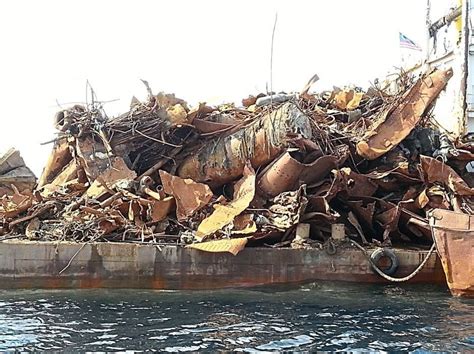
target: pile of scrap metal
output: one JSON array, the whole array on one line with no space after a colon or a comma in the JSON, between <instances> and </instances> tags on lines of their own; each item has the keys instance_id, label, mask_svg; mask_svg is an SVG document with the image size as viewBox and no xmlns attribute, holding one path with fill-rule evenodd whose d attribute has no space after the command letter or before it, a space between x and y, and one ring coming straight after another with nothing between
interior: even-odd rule
<instances>
[{"instance_id":1,"label":"pile of scrap metal","mask_svg":"<svg viewBox=\"0 0 474 354\"><path fill-rule=\"evenodd\" d=\"M18 150L11 148L0 157L0 196L17 194L21 191L30 191L36 186L36 178L32 171L25 165L25 163Z\"/></svg>"},{"instance_id":2,"label":"pile of scrap metal","mask_svg":"<svg viewBox=\"0 0 474 354\"><path fill-rule=\"evenodd\" d=\"M28 210L32 205L34 199L32 193L32 191L36 184L36 178L32 171L26 166L24 160L20 155L19 151L12 148L0 156L0 235L7 233L7 229L5 227L5 223L1 221L7 218L13 218Z\"/></svg>"},{"instance_id":3,"label":"pile of scrap metal","mask_svg":"<svg viewBox=\"0 0 474 354\"><path fill-rule=\"evenodd\" d=\"M466 164L474 159L474 145L439 133L429 112L452 74L451 70L434 70L417 79L400 76L396 93L374 86L366 92L359 89L338 89L317 94L309 93L310 83L298 94L278 94L251 96L243 100L241 108L231 104L214 107L202 104L191 110L185 101L168 94L149 95L146 103L133 99L130 111L115 118L108 118L97 101L85 106L76 105L56 114L54 123L59 132L53 150L34 190L29 193L14 187L12 194L3 192L0 202L0 235L24 237L32 240L117 241L184 245L209 251L227 251L235 254L246 246L292 247L321 247L330 237L332 224L342 224L345 235L364 244L386 244L428 245L432 242L426 214L430 208L442 208L472 214L474 189L465 172Z\"/></svg>"}]
</instances>

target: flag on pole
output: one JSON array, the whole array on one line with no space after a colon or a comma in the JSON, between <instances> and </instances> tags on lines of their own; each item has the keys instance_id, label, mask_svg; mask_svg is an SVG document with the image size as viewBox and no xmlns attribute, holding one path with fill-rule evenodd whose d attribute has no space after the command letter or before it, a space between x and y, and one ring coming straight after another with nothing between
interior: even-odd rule
<instances>
[{"instance_id":1,"label":"flag on pole","mask_svg":"<svg viewBox=\"0 0 474 354\"><path fill-rule=\"evenodd\" d=\"M406 48L415 50L419 51L423 50L417 44L403 34L401 33L399 33L399 37L400 45L401 48Z\"/></svg>"}]
</instances>

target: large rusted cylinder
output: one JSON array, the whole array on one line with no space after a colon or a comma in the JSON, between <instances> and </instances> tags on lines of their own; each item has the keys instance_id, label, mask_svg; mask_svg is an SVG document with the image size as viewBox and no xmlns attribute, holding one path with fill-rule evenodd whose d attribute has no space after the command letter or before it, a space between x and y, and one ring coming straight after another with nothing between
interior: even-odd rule
<instances>
[{"instance_id":1,"label":"large rusted cylinder","mask_svg":"<svg viewBox=\"0 0 474 354\"><path fill-rule=\"evenodd\" d=\"M259 177L257 187L260 194L267 197L273 197L285 191L297 189L301 184L311 184L320 181L329 175L332 169L337 168L346 160L348 153L348 149L343 147L336 150L333 155L324 155L309 163L305 164L301 163L292 156L291 152L287 152L282 155L264 170Z\"/></svg>"},{"instance_id":2,"label":"large rusted cylinder","mask_svg":"<svg viewBox=\"0 0 474 354\"><path fill-rule=\"evenodd\" d=\"M190 178L197 182L205 182L212 186L218 186L229 182L241 176L246 162L250 161L253 168L257 168L271 161L279 155L288 145L290 135L294 137L298 135L307 138L311 137L310 119L300 111L294 103L287 103L279 108L252 123L244 128L228 136L216 138L194 154L185 159L178 170L178 175L183 178Z\"/></svg>"},{"instance_id":3,"label":"large rusted cylinder","mask_svg":"<svg viewBox=\"0 0 474 354\"><path fill-rule=\"evenodd\" d=\"M272 164L268 168L262 175L258 182L258 188L266 197L274 197L284 191L293 190L299 179L299 177L305 166L305 165L293 158L289 152L286 152Z\"/></svg>"}]
</instances>

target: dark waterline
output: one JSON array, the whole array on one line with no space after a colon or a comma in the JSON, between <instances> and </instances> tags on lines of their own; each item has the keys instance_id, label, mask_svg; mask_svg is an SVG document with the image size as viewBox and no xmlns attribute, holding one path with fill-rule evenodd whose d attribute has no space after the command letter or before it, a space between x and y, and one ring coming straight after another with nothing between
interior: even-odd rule
<instances>
[{"instance_id":1,"label":"dark waterline","mask_svg":"<svg viewBox=\"0 0 474 354\"><path fill-rule=\"evenodd\" d=\"M74 350L101 351L153 349L171 351L226 350L261 351L292 350L346 350L366 349L390 351L398 350L474 350L474 300L451 298L446 289L434 286L384 286L320 283L294 287L264 288L249 290L232 290L185 292L130 290L72 290L56 291L36 290L0 291L0 350Z\"/></svg>"}]
</instances>

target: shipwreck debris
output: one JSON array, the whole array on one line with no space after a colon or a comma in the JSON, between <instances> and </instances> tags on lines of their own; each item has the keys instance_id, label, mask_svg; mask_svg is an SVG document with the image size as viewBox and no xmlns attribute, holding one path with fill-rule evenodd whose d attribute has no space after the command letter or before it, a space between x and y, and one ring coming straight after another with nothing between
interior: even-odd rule
<instances>
[{"instance_id":1,"label":"shipwreck debris","mask_svg":"<svg viewBox=\"0 0 474 354\"><path fill-rule=\"evenodd\" d=\"M358 154L367 159L372 160L384 154L392 149L400 143L415 127L423 115L444 88L453 74L452 69L446 70L436 70L420 78L402 97L400 101L396 101L390 105L388 109L382 112L378 122L365 134L363 138L357 145L357 150Z\"/></svg>"},{"instance_id":2,"label":"shipwreck debris","mask_svg":"<svg viewBox=\"0 0 474 354\"><path fill-rule=\"evenodd\" d=\"M254 169L270 162L281 153L283 149L289 145L290 136L300 136L308 139L311 138L311 129L310 118L303 113L295 103L286 103L279 107L260 116L246 126L231 134L219 137L208 142L195 153L191 153L182 163L178 170L178 175L183 178L190 178L197 182L207 183L213 186L218 186L229 182L241 176L246 162L250 161Z\"/></svg>"},{"instance_id":3,"label":"shipwreck debris","mask_svg":"<svg viewBox=\"0 0 474 354\"><path fill-rule=\"evenodd\" d=\"M134 98L129 111L116 117L108 117L99 102L73 106L58 113L53 120L59 133L38 183L14 149L0 159L0 236L26 238L39 241L108 242L128 242L181 245L203 251L239 253L244 247L258 246L326 249L327 253L337 255L337 248L356 242L362 248L370 246L384 247L395 243L428 248L432 243L427 214L433 208L441 208L474 215L474 188L466 174L466 165L474 157L474 143L468 139L455 141L437 131L428 112L451 76L451 70L429 72L418 79L402 76L397 94L374 86L366 91L352 87L317 93L308 92L318 77L314 76L300 93L254 94L243 100L241 108L231 103L213 107L203 103L192 109L184 100L163 92L154 95L147 83L148 98L142 102Z\"/></svg>"},{"instance_id":4,"label":"shipwreck debris","mask_svg":"<svg viewBox=\"0 0 474 354\"><path fill-rule=\"evenodd\" d=\"M0 196L7 194L15 194L17 190L22 191L27 190L31 192L36 183L36 178L32 171L25 165L25 163L18 150L11 148L7 152L0 156Z\"/></svg>"}]
</instances>

